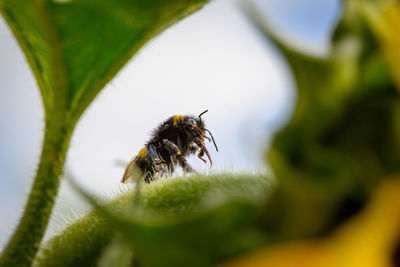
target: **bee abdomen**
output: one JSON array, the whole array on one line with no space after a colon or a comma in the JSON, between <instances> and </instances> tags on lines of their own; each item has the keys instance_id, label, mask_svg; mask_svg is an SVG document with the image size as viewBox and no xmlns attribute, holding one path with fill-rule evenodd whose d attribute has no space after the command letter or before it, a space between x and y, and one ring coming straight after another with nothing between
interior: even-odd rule
<instances>
[{"instance_id":1,"label":"bee abdomen","mask_svg":"<svg viewBox=\"0 0 400 267\"><path fill-rule=\"evenodd\" d=\"M121 181L123 183L127 183L136 181L142 176L143 175L141 174L146 172L146 167L148 164L146 163L148 156L148 150L146 146L145 147L141 149L137 155L129 162L125 170L123 177Z\"/></svg>"}]
</instances>

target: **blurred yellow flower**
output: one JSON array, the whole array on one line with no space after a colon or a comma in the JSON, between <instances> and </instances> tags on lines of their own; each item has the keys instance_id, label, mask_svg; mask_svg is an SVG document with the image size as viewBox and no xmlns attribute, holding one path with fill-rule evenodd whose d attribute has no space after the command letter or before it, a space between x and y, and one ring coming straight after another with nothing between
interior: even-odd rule
<instances>
[{"instance_id":1,"label":"blurred yellow flower","mask_svg":"<svg viewBox=\"0 0 400 267\"><path fill-rule=\"evenodd\" d=\"M399 266L400 262L394 262L394 254L396 246L400 245L400 179L394 179L384 183L376 192L368 205L355 216L347 221L326 238L288 242L265 248L238 258L222 265L228 267L255 267L259 266L284 267L381 267Z\"/></svg>"}]
</instances>

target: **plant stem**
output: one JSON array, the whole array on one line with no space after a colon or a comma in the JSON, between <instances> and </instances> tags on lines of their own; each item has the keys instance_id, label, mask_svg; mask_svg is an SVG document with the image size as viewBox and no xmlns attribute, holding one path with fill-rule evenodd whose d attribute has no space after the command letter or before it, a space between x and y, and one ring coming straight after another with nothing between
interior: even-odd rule
<instances>
[{"instance_id":1,"label":"plant stem","mask_svg":"<svg viewBox=\"0 0 400 267\"><path fill-rule=\"evenodd\" d=\"M73 127L67 123L63 112L55 112L46 119L45 133L40 161L36 176L22 217L13 235L0 256L0 266L30 266L34 258L46 229L58 189L66 156L67 149Z\"/></svg>"}]
</instances>

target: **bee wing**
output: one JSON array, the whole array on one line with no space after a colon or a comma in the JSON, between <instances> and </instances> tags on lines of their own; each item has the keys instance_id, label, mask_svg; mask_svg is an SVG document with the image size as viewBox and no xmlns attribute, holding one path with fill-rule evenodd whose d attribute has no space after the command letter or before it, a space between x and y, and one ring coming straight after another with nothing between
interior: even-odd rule
<instances>
[{"instance_id":1,"label":"bee wing","mask_svg":"<svg viewBox=\"0 0 400 267\"><path fill-rule=\"evenodd\" d=\"M135 175L137 167L136 165L137 157L133 157L135 158L131 159L126 168L122 179L121 182L122 183L127 184L125 183L133 182L132 180L134 177L134 173Z\"/></svg>"}]
</instances>

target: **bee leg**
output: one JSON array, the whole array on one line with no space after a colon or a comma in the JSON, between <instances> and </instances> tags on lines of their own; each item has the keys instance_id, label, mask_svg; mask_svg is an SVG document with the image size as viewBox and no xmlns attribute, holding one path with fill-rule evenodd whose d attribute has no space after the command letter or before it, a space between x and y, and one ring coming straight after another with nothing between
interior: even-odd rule
<instances>
[{"instance_id":1,"label":"bee leg","mask_svg":"<svg viewBox=\"0 0 400 267\"><path fill-rule=\"evenodd\" d=\"M163 142L171 157L173 158L178 156L181 155L181 152L177 145L176 145L167 139L163 139Z\"/></svg>"},{"instance_id":2,"label":"bee leg","mask_svg":"<svg viewBox=\"0 0 400 267\"><path fill-rule=\"evenodd\" d=\"M172 176L173 171L174 173L174 168L173 164L170 164L168 167L170 177L171 176Z\"/></svg>"},{"instance_id":3,"label":"bee leg","mask_svg":"<svg viewBox=\"0 0 400 267\"><path fill-rule=\"evenodd\" d=\"M155 173L160 174L164 173L166 168L166 162L162 159L158 153L156 148L154 144L148 144L148 158L151 166L151 170L154 176Z\"/></svg>"},{"instance_id":4,"label":"bee leg","mask_svg":"<svg viewBox=\"0 0 400 267\"><path fill-rule=\"evenodd\" d=\"M163 174L169 174L167 175L172 176L172 174L174 171L174 163L173 165L174 160L171 156L171 160L170 158L171 162L170 163L166 163L162 166L164 166L164 170Z\"/></svg>"},{"instance_id":5,"label":"bee leg","mask_svg":"<svg viewBox=\"0 0 400 267\"><path fill-rule=\"evenodd\" d=\"M204 151L208 158L210 162L211 167L212 166L212 162L213 163L210 155L208 151L204 146L202 149L202 151Z\"/></svg>"},{"instance_id":6,"label":"bee leg","mask_svg":"<svg viewBox=\"0 0 400 267\"><path fill-rule=\"evenodd\" d=\"M164 139L163 142L165 146L173 159L175 157L179 164L182 168L185 173L194 171L192 167L188 164L186 160L181 153L180 149L173 143L170 141L166 139Z\"/></svg>"},{"instance_id":7,"label":"bee leg","mask_svg":"<svg viewBox=\"0 0 400 267\"><path fill-rule=\"evenodd\" d=\"M211 139L205 135L204 131L203 131L199 128L196 126L192 126L192 130L193 130L198 133L201 137L202 140L204 140L204 138L208 140L210 143Z\"/></svg>"},{"instance_id":8,"label":"bee leg","mask_svg":"<svg viewBox=\"0 0 400 267\"><path fill-rule=\"evenodd\" d=\"M198 156L201 160L205 161L202 157L204 154L204 152L207 156L209 160L211 167L212 165L212 160L210 155L207 149L203 143L198 140L193 141L199 146L200 150L200 152Z\"/></svg>"},{"instance_id":9,"label":"bee leg","mask_svg":"<svg viewBox=\"0 0 400 267\"><path fill-rule=\"evenodd\" d=\"M213 163L208 151L205 147L203 147L198 155L198 159L199 157L205 164L207 161L201 157L205 155L203 154L206 154L209 160L210 164L210 166L212 166L212 162Z\"/></svg>"},{"instance_id":10,"label":"bee leg","mask_svg":"<svg viewBox=\"0 0 400 267\"><path fill-rule=\"evenodd\" d=\"M154 170L156 173L160 173L162 174L166 172L168 168L168 167L165 161L160 159L156 159L155 161L154 159Z\"/></svg>"},{"instance_id":11,"label":"bee leg","mask_svg":"<svg viewBox=\"0 0 400 267\"><path fill-rule=\"evenodd\" d=\"M183 160L180 160L179 162L181 166L185 173L195 172L196 174L196 171L188 164L186 160L182 157Z\"/></svg>"},{"instance_id":12,"label":"bee leg","mask_svg":"<svg viewBox=\"0 0 400 267\"><path fill-rule=\"evenodd\" d=\"M207 162L203 157L204 155L204 151L197 145L194 145L189 148L190 154L195 154L200 148L200 151L198 155L197 155L199 159L201 159L204 163L208 163Z\"/></svg>"},{"instance_id":13,"label":"bee leg","mask_svg":"<svg viewBox=\"0 0 400 267\"><path fill-rule=\"evenodd\" d=\"M207 161L203 158L204 154L204 150L201 150L198 155L197 155L199 159L201 159L206 165Z\"/></svg>"},{"instance_id":14,"label":"bee leg","mask_svg":"<svg viewBox=\"0 0 400 267\"><path fill-rule=\"evenodd\" d=\"M146 183L150 183L153 179L153 176L150 171L147 171L143 176L144 180Z\"/></svg>"}]
</instances>

